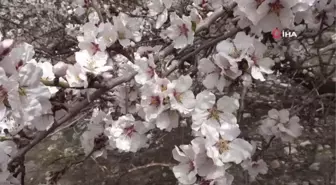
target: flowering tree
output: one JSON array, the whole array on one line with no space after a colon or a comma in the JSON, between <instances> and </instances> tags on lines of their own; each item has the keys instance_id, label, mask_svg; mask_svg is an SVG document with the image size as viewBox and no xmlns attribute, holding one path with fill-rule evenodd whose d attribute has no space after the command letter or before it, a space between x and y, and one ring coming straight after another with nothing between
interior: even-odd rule
<instances>
[{"instance_id":1,"label":"flowering tree","mask_svg":"<svg viewBox=\"0 0 336 185\"><path fill-rule=\"evenodd\" d=\"M329 88L336 68L333 60L336 49L335 35L331 35L335 20L335 1L323 0L198 0L183 2L169 0L152 0L126 7L103 0L77 0L71 3L54 1L35 11L53 9L58 4L63 8L58 18L53 12L45 14L57 20L68 20L55 32L63 31L64 41L50 36L55 30L51 29L46 33L24 38L27 31L13 18L0 18L2 23L17 27L11 30L4 27L0 38L0 85L1 161L0 184L25 184L25 155L45 138L70 127L80 125L80 144L85 155L84 160L90 157L108 157L109 151L134 152L148 149L153 141L150 137L154 130L168 133L180 127L191 128L193 138L188 144L176 145L171 151L176 163L170 166L179 185L231 185L234 181L234 176L228 172L231 167L241 167L240 171L247 171L252 182L261 174L267 174L268 166L260 155L274 139L291 144L300 136L304 127L300 122L299 113L306 105L270 109L259 122L258 134L264 138L261 146L251 139L240 126L243 118L245 97L248 90L257 84L285 77L296 78L299 74L307 78L300 81L313 90L309 95L315 96L314 91L334 96L334 88ZM67 170L79 162L75 161L48 175L47 184L55 184ZM294 32L297 37L274 39L271 32L275 29ZM85 112L90 112L89 121L81 124L72 120ZM11 11L16 2L5 1L0 3L5 13ZM46 37L42 43L51 43L51 48L35 41L41 37ZM40 3L24 1L31 5ZM36 15L44 14L38 11Z\"/></svg>"}]
</instances>

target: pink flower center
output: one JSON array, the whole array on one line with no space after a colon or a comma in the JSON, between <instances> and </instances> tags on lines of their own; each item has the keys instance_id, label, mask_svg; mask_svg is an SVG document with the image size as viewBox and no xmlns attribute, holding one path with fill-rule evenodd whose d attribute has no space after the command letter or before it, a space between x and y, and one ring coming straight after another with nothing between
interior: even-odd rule
<instances>
[{"instance_id":1,"label":"pink flower center","mask_svg":"<svg viewBox=\"0 0 336 185\"><path fill-rule=\"evenodd\" d=\"M202 9L203 8L206 6L207 2L207 0L202 0L201 5Z\"/></svg>"},{"instance_id":2,"label":"pink flower center","mask_svg":"<svg viewBox=\"0 0 336 185\"><path fill-rule=\"evenodd\" d=\"M153 68L149 66L148 67L147 73L150 77L151 79L153 77L155 72L154 73L154 68Z\"/></svg>"},{"instance_id":3,"label":"pink flower center","mask_svg":"<svg viewBox=\"0 0 336 185\"><path fill-rule=\"evenodd\" d=\"M15 67L17 71L18 69L19 71L19 68L23 66L23 61L21 59Z\"/></svg>"},{"instance_id":4,"label":"pink flower center","mask_svg":"<svg viewBox=\"0 0 336 185\"><path fill-rule=\"evenodd\" d=\"M253 163L252 166L252 168L257 168L259 166L258 163Z\"/></svg>"},{"instance_id":5,"label":"pink flower center","mask_svg":"<svg viewBox=\"0 0 336 185\"><path fill-rule=\"evenodd\" d=\"M131 126L124 129L125 135L129 136L127 137L132 137L133 133L137 132L136 131L134 125Z\"/></svg>"},{"instance_id":6,"label":"pink flower center","mask_svg":"<svg viewBox=\"0 0 336 185\"><path fill-rule=\"evenodd\" d=\"M210 182L212 181L203 179L200 181L200 185L210 185Z\"/></svg>"},{"instance_id":7,"label":"pink flower center","mask_svg":"<svg viewBox=\"0 0 336 185\"><path fill-rule=\"evenodd\" d=\"M257 8L258 7L266 0L255 0L257 4Z\"/></svg>"},{"instance_id":8,"label":"pink flower center","mask_svg":"<svg viewBox=\"0 0 336 185\"><path fill-rule=\"evenodd\" d=\"M8 55L11 50L11 48L6 48L6 50L5 48L1 54L0 52L0 57L3 57L7 55L7 53Z\"/></svg>"},{"instance_id":9,"label":"pink flower center","mask_svg":"<svg viewBox=\"0 0 336 185\"><path fill-rule=\"evenodd\" d=\"M160 97L158 96L152 96L151 99L150 105L158 107L161 103Z\"/></svg>"},{"instance_id":10,"label":"pink flower center","mask_svg":"<svg viewBox=\"0 0 336 185\"><path fill-rule=\"evenodd\" d=\"M279 16L281 9L285 8L284 7L280 2L280 0L277 0L273 3L269 3L270 9L270 11L275 13Z\"/></svg>"},{"instance_id":11,"label":"pink flower center","mask_svg":"<svg viewBox=\"0 0 336 185\"><path fill-rule=\"evenodd\" d=\"M180 93L175 90L174 90L173 94L175 98L178 102L181 102L181 93Z\"/></svg>"},{"instance_id":12,"label":"pink flower center","mask_svg":"<svg viewBox=\"0 0 336 185\"><path fill-rule=\"evenodd\" d=\"M84 0L84 8L88 8L90 6L91 2L91 0Z\"/></svg>"},{"instance_id":13,"label":"pink flower center","mask_svg":"<svg viewBox=\"0 0 336 185\"><path fill-rule=\"evenodd\" d=\"M258 58L254 53L251 58L252 62L253 60L254 65L258 66L256 65L258 65L257 60L258 62Z\"/></svg>"},{"instance_id":14,"label":"pink flower center","mask_svg":"<svg viewBox=\"0 0 336 185\"><path fill-rule=\"evenodd\" d=\"M97 44L93 42L91 42L92 46L91 47L93 51L93 54L95 54L99 51L101 51L98 44Z\"/></svg>"},{"instance_id":15,"label":"pink flower center","mask_svg":"<svg viewBox=\"0 0 336 185\"><path fill-rule=\"evenodd\" d=\"M183 36L188 37L188 33L189 29L187 28L186 24L183 24L178 26L180 30L180 35L185 35Z\"/></svg>"},{"instance_id":16,"label":"pink flower center","mask_svg":"<svg viewBox=\"0 0 336 185\"><path fill-rule=\"evenodd\" d=\"M7 91L1 84L0 86L0 102L2 102L6 99L8 94L7 95Z\"/></svg>"},{"instance_id":17,"label":"pink flower center","mask_svg":"<svg viewBox=\"0 0 336 185\"><path fill-rule=\"evenodd\" d=\"M195 169L195 165L193 161L190 161L189 164L190 171L189 172L193 171Z\"/></svg>"}]
</instances>

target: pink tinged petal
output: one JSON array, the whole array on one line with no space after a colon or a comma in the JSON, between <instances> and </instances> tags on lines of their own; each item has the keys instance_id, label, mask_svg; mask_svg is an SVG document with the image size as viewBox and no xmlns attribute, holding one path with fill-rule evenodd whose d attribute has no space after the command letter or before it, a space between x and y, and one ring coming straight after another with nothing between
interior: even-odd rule
<instances>
[{"instance_id":1,"label":"pink tinged petal","mask_svg":"<svg viewBox=\"0 0 336 185\"><path fill-rule=\"evenodd\" d=\"M106 52L99 51L92 57L94 58L92 58L95 63L98 67L100 67L104 66L107 62L108 56Z\"/></svg>"},{"instance_id":2,"label":"pink tinged petal","mask_svg":"<svg viewBox=\"0 0 336 185\"><path fill-rule=\"evenodd\" d=\"M231 141L237 138L241 132L239 128L239 125L237 124L222 124L220 130L220 134L224 140Z\"/></svg>"},{"instance_id":3,"label":"pink tinged petal","mask_svg":"<svg viewBox=\"0 0 336 185\"><path fill-rule=\"evenodd\" d=\"M219 126L218 122L214 122L214 124L203 124L201 127L201 131L202 135L208 137L206 138L211 138L213 140L218 140L219 138L219 134L218 129L219 131L220 125Z\"/></svg>"},{"instance_id":4,"label":"pink tinged petal","mask_svg":"<svg viewBox=\"0 0 336 185\"><path fill-rule=\"evenodd\" d=\"M168 12L166 8L162 13L158 15L156 23L155 28L158 29L166 22L168 17Z\"/></svg>"},{"instance_id":5,"label":"pink tinged petal","mask_svg":"<svg viewBox=\"0 0 336 185\"><path fill-rule=\"evenodd\" d=\"M128 39L119 39L119 43L125 48L129 46L131 43L132 42Z\"/></svg>"},{"instance_id":6,"label":"pink tinged petal","mask_svg":"<svg viewBox=\"0 0 336 185\"><path fill-rule=\"evenodd\" d=\"M180 145L181 150L182 150L187 157L191 160L193 160L195 157L196 156L194 151L191 145Z\"/></svg>"},{"instance_id":7,"label":"pink tinged petal","mask_svg":"<svg viewBox=\"0 0 336 185\"><path fill-rule=\"evenodd\" d=\"M34 88L25 88L24 90L25 92L29 98L36 98L40 100L45 99L49 99L51 96L51 94L48 88L49 87L43 86L42 85Z\"/></svg>"},{"instance_id":8,"label":"pink tinged petal","mask_svg":"<svg viewBox=\"0 0 336 185\"><path fill-rule=\"evenodd\" d=\"M210 146L212 147L208 147L207 150L207 156L213 160L214 164L218 166L222 166L224 165L222 161L220 159L220 155L218 149L216 147Z\"/></svg>"},{"instance_id":9,"label":"pink tinged petal","mask_svg":"<svg viewBox=\"0 0 336 185\"><path fill-rule=\"evenodd\" d=\"M164 130L164 129L171 132L172 128L177 128L178 124L178 114L174 111L167 111L162 113L157 117L156 121L156 125L159 129Z\"/></svg>"},{"instance_id":10,"label":"pink tinged petal","mask_svg":"<svg viewBox=\"0 0 336 185\"><path fill-rule=\"evenodd\" d=\"M204 153L205 151L205 139L202 137L197 137L195 138L191 141L192 147L196 154Z\"/></svg>"},{"instance_id":11,"label":"pink tinged petal","mask_svg":"<svg viewBox=\"0 0 336 185\"><path fill-rule=\"evenodd\" d=\"M270 32L276 28L279 28L277 29L282 30L283 27L280 21L278 16L274 13L271 13L269 14L259 21L258 26L265 32Z\"/></svg>"},{"instance_id":12,"label":"pink tinged petal","mask_svg":"<svg viewBox=\"0 0 336 185\"><path fill-rule=\"evenodd\" d=\"M220 76L220 79L219 79L217 84L216 87L221 93L227 85L228 87L229 82L230 81L226 80L224 76Z\"/></svg>"},{"instance_id":13,"label":"pink tinged petal","mask_svg":"<svg viewBox=\"0 0 336 185\"><path fill-rule=\"evenodd\" d=\"M214 170L215 171L216 168L214 165L213 159L212 159L207 156L206 157L206 152L205 155L202 155L203 161L204 162L196 163L197 171L198 175L204 177L206 176L208 180L209 179L216 179L214 178L210 178L209 175L211 172L212 174ZM224 168L224 166L220 166L222 167L216 167L218 168Z\"/></svg>"},{"instance_id":14,"label":"pink tinged petal","mask_svg":"<svg viewBox=\"0 0 336 185\"><path fill-rule=\"evenodd\" d=\"M33 99L31 100L27 100L27 102L25 102L23 106L24 106L24 112L26 115L28 119L24 121L30 121L34 119L34 117L39 116L40 116L42 111L42 107L38 100L37 99Z\"/></svg>"},{"instance_id":15,"label":"pink tinged petal","mask_svg":"<svg viewBox=\"0 0 336 185\"><path fill-rule=\"evenodd\" d=\"M42 69L36 66L36 65L32 63L28 63L22 67L19 72L19 81L21 86L37 86L40 82L41 76L42 78L43 73Z\"/></svg>"},{"instance_id":16,"label":"pink tinged petal","mask_svg":"<svg viewBox=\"0 0 336 185\"><path fill-rule=\"evenodd\" d=\"M294 20L295 16L292 11L291 9L282 9L282 11L280 13L279 18L283 27L288 28L293 28L294 26Z\"/></svg>"},{"instance_id":17,"label":"pink tinged petal","mask_svg":"<svg viewBox=\"0 0 336 185\"><path fill-rule=\"evenodd\" d=\"M272 118L273 119L279 119L279 111L276 110L276 109L272 109L268 111L268 117Z\"/></svg>"},{"instance_id":18,"label":"pink tinged petal","mask_svg":"<svg viewBox=\"0 0 336 185\"><path fill-rule=\"evenodd\" d=\"M181 162L182 163L186 163L190 161L190 160L181 150L181 149L176 146L175 147L172 152L173 156L173 158L177 161Z\"/></svg>"},{"instance_id":19,"label":"pink tinged petal","mask_svg":"<svg viewBox=\"0 0 336 185\"><path fill-rule=\"evenodd\" d=\"M185 36L182 35L174 39L174 48L179 49L186 47L189 42L188 43L188 38Z\"/></svg>"},{"instance_id":20,"label":"pink tinged petal","mask_svg":"<svg viewBox=\"0 0 336 185\"><path fill-rule=\"evenodd\" d=\"M227 40L224 40L217 44L216 49L218 53L222 53L229 54L232 50L234 47L232 43Z\"/></svg>"},{"instance_id":21,"label":"pink tinged petal","mask_svg":"<svg viewBox=\"0 0 336 185\"><path fill-rule=\"evenodd\" d=\"M264 58L258 61L258 64L261 72L268 74L272 74L274 72L270 69L275 65L274 59L273 61L272 59L267 57L268 58Z\"/></svg>"},{"instance_id":22,"label":"pink tinged petal","mask_svg":"<svg viewBox=\"0 0 336 185\"><path fill-rule=\"evenodd\" d=\"M232 148L240 149L238 150L243 154L244 158L243 160L247 159L247 158L251 157L253 151L253 147L250 143L245 140L238 138L234 140L229 144L232 144Z\"/></svg>"},{"instance_id":23,"label":"pink tinged petal","mask_svg":"<svg viewBox=\"0 0 336 185\"><path fill-rule=\"evenodd\" d=\"M259 68L255 66L252 66L251 69L251 75L254 79L262 81L265 81L265 79L261 72Z\"/></svg>"},{"instance_id":24,"label":"pink tinged petal","mask_svg":"<svg viewBox=\"0 0 336 185\"><path fill-rule=\"evenodd\" d=\"M175 176L179 181L180 182L187 185L190 185L196 182L196 173L194 171L190 171L190 165L188 164L181 164L177 166L172 167L174 168L172 169Z\"/></svg>"},{"instance_id":25,"label":"pink tinged petal","mask_svg":"<svg viewBox=\"0 0 336 185\"><path fill-rule=\"evenodd\" d=\"M279 111L279 118L281 123L284 123L289 121L289 111L287 109L283 109Z\"/></svg>"},{"instance_id":26,"label":"pink tinged petal","mask_svg":"<svg viewBox=\"0 0 336 185\"><path fill-rule=\"evenodd\" d=\"M222 111L232 113L238 110L239 106L239 102L238 99L236 99L231 97L225 96L221 97L217 102L217 108Z\"/></svg>"},{"instance_id":27,"label":"pink tinged petal","mask_svg":"<svg viewBox=\"0 0 336 185\"><path fill-rule=\"evenodd\" d=\"M214 72L216 68L216 67L212 62L212 61L207 58L202 58L199 62L198 66L198 70L201 72L208 73Z\"/></svg>"},{"instance_id":28,"label":"pink tinged petal","mask_svg":"<svg viewBox=\"0 0 336 185\"><path fill-rule=\"evenodd\" d=\"M213 89L217 85L219 78L220 77L218 73L210 73L212 74L208 74L203 81L203 85L208 89Z\"/></svg>"},{"instance_id":29,"label":"pink tinged petal","mask_svg":"<svg viewBox=\"0 0 336 185\"><path fill-rule=\"evenodd\" d=\"M219 114L220 122L222 124L237 124L237 120L236 116L231 113L227 112L224 112Z\"/></svg>"},{"instance_id":30,"label":"pink tinged petal","mask_svg":"<svg viewBox=\"0 0 336 185\"><path fill-rule=\"evenodd\" d=\"M174 81L176 82L176 86L175 88L177 92L184 92L188 90L191 86L192 84L192 80L190 76L188 75L184 76L180 76L178 80Z\"/></svg>"},{"instance_id":31,"label":"pink tinged petal","mask_svg":"<svg viewBox=\"0 0 336 185\"><path fill-rule=\"evenodd\" d=\"M6 113L6 109L5 105L1 102L0 103L0 120L1 120L5 117Z\"/></svg>"},{"instance_id":32,"label":"pink tinged petal","mask_svg":"<svg viewBox=\"0 0 336 185\"><path fill-rule=\"evenodd\" d=\"M194 95L192 91L186 91L188 92L183 92L185 93L181 94L181 101L183 102L181 102L183 106L187 109L192 109L194 108L196 104L196 100Z\"/></svg>"},{"instance_id":33,"label":"pink tinged petal","mask_svg":"<svg viewBox=\"0 0 336 185\"><path fill-rule=\"evenodd\" d=\"M33 126L37 129L37 130L42 131L49 129L51 125L52 125L54 121L54 117L50 114L46 114L42 115L38 117L37 117L33 120L32 121Z\"/></svg>"},{"instance_id":34,"label":"pink tinged petal","mask_svg":"<svg viewBox=\"0 0 336 185\"><path fill-rule=\"evenodd\" d=\"M210 108L215 104L216 98L214 94L209 91L205 90L206 91L203 91L196 96L196 107L200 109L205 110Z\"/></svg>"},{"instance_id":35,"label":"pink tinged petal","mask_svg":"<svg viewBox=\"0 0 336 185\"><path fill-rule=\"evenodd\" d=\"M265 1L259 5L256 12L262 16L266 16L269 11L270 11L270 7L269 4L270 2L266 0L267 1Z\"/></svg>"}]
</instances>

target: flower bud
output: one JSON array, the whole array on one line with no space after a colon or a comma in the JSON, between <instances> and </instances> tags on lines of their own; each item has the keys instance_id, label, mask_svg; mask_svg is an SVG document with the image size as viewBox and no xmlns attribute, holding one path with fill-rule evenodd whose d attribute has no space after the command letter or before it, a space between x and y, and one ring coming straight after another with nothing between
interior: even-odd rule
<instances>
[{"instance_id":1,"label":"flower bud","mask_svg":"<svg viewBox=\"0 0 336 185\"><path fill-rule=\"evenodd\" d=\"M65 63L61 61L59 62L53 66L53 72L55 75L56 76L61 77L65 76L68 68L68 64Z\"/></svg>"},{"instance_id":2,"label":"flower bud","mask_svg":"<svg viewBox=\"0 0 336 185\"><path fill-rule=\"evenodd\" d=\"M0 56L2 56L7 55L10 51L13 45L14 41L15 40L10 39L7 39L3 40L0 44Z\"/></svg>"}]
</instances>

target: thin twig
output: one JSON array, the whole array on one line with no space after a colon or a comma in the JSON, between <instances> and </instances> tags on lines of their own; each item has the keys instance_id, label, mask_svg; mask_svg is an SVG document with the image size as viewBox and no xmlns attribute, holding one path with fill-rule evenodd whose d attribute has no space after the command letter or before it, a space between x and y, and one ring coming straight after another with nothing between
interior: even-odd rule
<instances>
[{"instance_id":1,"label":"thin twig","mask_svg":"<svg viewBox=\"0 0 336 185\"><path fill-rule=\"evenodd\" d=\"M199 47L192 52L189 52L191 53L185 55L179 60L177 64L170 66L170 68L165 72L163 76L167 76L170 74L180 66L184 61L190 57L195 55L204 49L206 49L216 44L221 41L233 36L242 29L236 28L235 28L230 31L230 32L219 37L215 39L209 41Z\"/></svg>"},{"instance_id":2,"label":"thin twig","mask_svg":"<svg viewBox=\"0 0 336 185\"><path fill-rule=\"evenodd\" d=\"M59 120L55 122L54 123L48 130L39 132L38 133L34 139L26 146L18 151L15 156L14 155L10 162L9 160L9 165L10 165L15 161L19 159L20 157L24 155L36 145L39 143L51 133L53 132L59 127L77 115L82 109L86 107L90 104L88 100L89 99L84 99L84 100L78 103L70 110L68 114ZM126 76L124 76L116 78L110 81L105 83L105 87L95 91L91 96L90 94L90 100L94 100L99 98L102 94L106 93L109 90L119 85L132 79L132 78L138 73L134 72Z\"/></svg>"}]
</instances>

